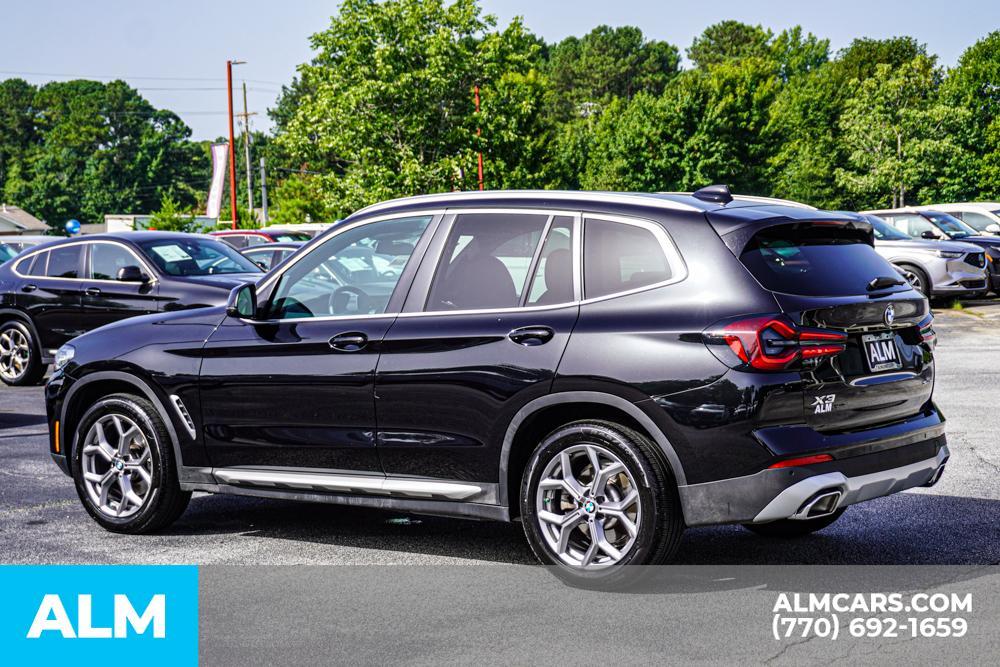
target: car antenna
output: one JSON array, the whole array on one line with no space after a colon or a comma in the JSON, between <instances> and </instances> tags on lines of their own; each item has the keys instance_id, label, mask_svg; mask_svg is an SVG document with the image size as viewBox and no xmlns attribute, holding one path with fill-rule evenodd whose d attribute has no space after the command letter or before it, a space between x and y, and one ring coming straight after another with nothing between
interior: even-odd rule
<instances>
[{"instance_id":1,"label":"car antenna","mask_svg":"<svg viewBox=\"0 0 1000 667\"><path fill-rule=\"evenodd\" d=\"M730 203L733 199L729 186L722 184L717 184L704 187L694 192L692 196L703 201L718 203L724 205Z\"/></svg>"}]
</instances>

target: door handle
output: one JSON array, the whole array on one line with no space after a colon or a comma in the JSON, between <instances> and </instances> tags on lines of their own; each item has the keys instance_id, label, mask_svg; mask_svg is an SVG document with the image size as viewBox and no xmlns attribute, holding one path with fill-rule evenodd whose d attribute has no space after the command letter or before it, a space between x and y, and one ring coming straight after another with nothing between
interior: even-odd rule
<instances>
[{"instance_id":1,"label":"door handle","mask_svg":"<svg viewBox=\"0 0 1000 667\"><path fill-rule=\"evenodd\" d=\"M367 345L368 339L366 335L356 332L349 332L336 335L329 339L329 346L335 350L345 352L353 352L361 350Z\"/></svg>"},{"instance_id":2,"label":"door handle","mask_svg":"<svg viewBox=\"0 0 1000 667\"><path fill-rule=\"evenodd\" d=\"M508 333L508 338L515 343L528 347L541 345L547 342L553 338L554 332L551 328L543 326L528 326L515 329Z\"/></svg>"},{"instance_id":3,"label":"door handle","mask_svg":"<svg viewBox=\"0 0 1000 667\"><path fill-rule=\"evenodd\" d=\"M86 294L90 296L97 296L101 294L101 290L96 287L90 287L85 290Z\"/></svg>"},{"instance_id":4,"label":"door handle","mask_svg":"<svg viewBox=\"0 0 1000 667\"><path fill-rule=\"evenodd\" d=\"M37 286L33 284L26 284L21 288L23 293L24 292L32 292L36 290L37 290Z\"/></svg>"}]
</instances>

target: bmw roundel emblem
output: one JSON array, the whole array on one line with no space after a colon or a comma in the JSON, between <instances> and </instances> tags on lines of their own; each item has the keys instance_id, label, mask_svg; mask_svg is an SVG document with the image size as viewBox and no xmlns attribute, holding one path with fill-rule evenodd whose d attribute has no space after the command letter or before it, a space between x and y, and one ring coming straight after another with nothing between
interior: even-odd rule
<instances>
[{"instance_id":1,"label":"bmw roundel emblem","mask_svg":"<svg viewBox=\"0 0 1000 667\"><path fill-rule=\"evenodd\" d=\"M895 312L893 304L889 304L886 308L884 314L884 321L887 326L891 326L893 324L895 317Z\"/></svg>"}]
</instances>

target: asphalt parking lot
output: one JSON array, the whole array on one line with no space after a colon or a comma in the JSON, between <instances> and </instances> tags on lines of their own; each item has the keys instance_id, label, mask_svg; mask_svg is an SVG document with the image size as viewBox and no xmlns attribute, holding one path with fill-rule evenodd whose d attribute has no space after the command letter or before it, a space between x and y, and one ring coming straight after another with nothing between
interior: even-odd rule
<instances>
[{"instance_id":1,"label":"asphalt parking lot","mask_svg":"<svg viewBox=\"0 0 1000 667\"><path fill-rule=\"evenodd\" d=\"M132 538L106 532L88 517L79 503L71 480L52 464L47 454L42 388L0 388L0 563L109 563L280 564L457 564L533 562L519 525L409 516L387 512L226 496L196 495L184 516L165 533ZM1000 564L1000 448L996 436L1000 423L997 386L1000 379L1000 302L973 302L961 311L943 310L936 321L939 336L936 399L949 421L948 434L952 457L944 478L934 489L920 489L852 507L836 524L816 535L792 542L764 540L736 527L699 528L687 531L679 555L680 562L699 564Z\"/></svg>"}]
</instances>

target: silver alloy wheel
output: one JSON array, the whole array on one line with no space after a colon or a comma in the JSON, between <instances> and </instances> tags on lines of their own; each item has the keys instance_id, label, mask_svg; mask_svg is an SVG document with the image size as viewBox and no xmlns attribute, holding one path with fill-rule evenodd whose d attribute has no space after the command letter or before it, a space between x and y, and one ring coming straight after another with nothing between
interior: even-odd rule
<instances>
[{"instance_id":1,"label":"silver alloy wheel","mask_svg":"<svg viewBox=\"0 0 1000 667\"><path fill-rule=\"evenodd\" d=\"M16 328L12 328L0 333L0 376L11 381L16 381L21 378L28 369L31 351L28 339L21 331Z\"/></svg>"},{"instance_id":2,"label":"silver alloy wheel","mask_svg":"<svg viewBox=\"0 0 1000 667\"><path fill-rule=\"evenodd\" d=\"M128 417L120 414L109 414L101 417L91 426L85 438L82 453L82 469L85 487L90 498L100 512L110 517L121 518L133 515L143 507L152 489L152 458L149 444L146 437L136 423Z\"/></svg>"},{"instance_id":3,"label":"silver alloy wheel","mask_svg":"<svg viewBox=\"0 0 1000 667\"><path fill-rule=\"evenodd\" d=\"M925 294L925 289L923 283L923 281L918 273L903 268L904 276L911 286L914 289L922 294Z\"/></svg>"},{"instance_id":4,"label":"silver alloy wheel","mask_svg":"<svg viewBox=\"0 0 1000 667\"><path fill-rule=\"evenodd\" d=\"M633 476L618 456L603 447L592 444L580 444L565 449L552 459L543 470L536 495L536 512L540 530L549 546L564 563L581 569L599 569L609 567L619 562L635 544L642 517L640 496Z\"/></svg>"}]
</instances>

